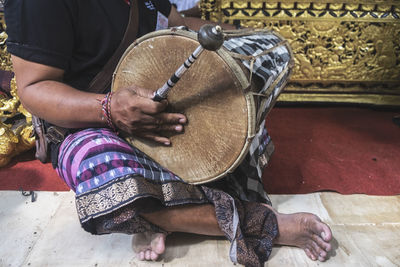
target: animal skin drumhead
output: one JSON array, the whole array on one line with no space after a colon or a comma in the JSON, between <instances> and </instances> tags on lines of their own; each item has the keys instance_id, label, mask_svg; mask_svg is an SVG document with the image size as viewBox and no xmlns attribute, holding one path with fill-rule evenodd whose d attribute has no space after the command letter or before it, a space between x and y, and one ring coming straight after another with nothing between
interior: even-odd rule
<instances>
[{"instance_id":1,"label":"animal skin drumhead","mask_svg":"<svg viewBox=\"0 0 400 267\"><path fill-rule=\"evenodd\" d=\"M188 122L182 134L169 135L171 139L171 147L131 136L125 137L127 141L157 162L187 182L197 184L214 180L218 178L236 162L244 147L248 131L248 109L246 99L235 75L230 67L218 53L209 51L204 51L197 60L168 94L169 112L177 112L185 114L188 118ZM200 44L192 38L179 35L166 34L142 40L127 50L119 63L115 72L112 91L133 85L155 90L161 87L196 48ZM162 134L168 136L167 132Z\"/></svg>"}]
</instances>

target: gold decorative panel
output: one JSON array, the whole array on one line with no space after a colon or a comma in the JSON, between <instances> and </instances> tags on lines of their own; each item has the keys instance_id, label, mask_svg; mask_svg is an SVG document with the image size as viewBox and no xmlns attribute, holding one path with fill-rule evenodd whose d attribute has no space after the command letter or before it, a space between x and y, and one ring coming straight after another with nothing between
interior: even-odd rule
<instances>
[{"instance_id":1,"label":"gold decorative panel","mask_svg":"<svg viewBox=\"0 0 400 267\"><path fill-rule=\"evenodd\" d=\"M373 1L369 0L347 1L332 0L328 1L291 1L255 0L251 1L229 0L202 0L201 5L203 17L210 20L257 28L270 28L278 32L290 41L295 57L295 69L290 82L278 100L292 102L296 101L309 102L342 102L379 105L400 106L400 0L392 1Z\"/></svg>"},{"instance_id":2,"label":"gold decorative panel","mask_svg":"<svg viewBox=\"0 0 400 267\"><path fill-rule=\"evenodd\" d=\"M3 14L1 12L0 17L0 57L1 61L0 66L0 70L3 71L1 77L3 79L0 84L6 88L1 88L0 99L0 167L7 165L13 157L34 147L34 138L32 134L31 114L26 111L22 106L17 95L17 91L15 77L8 81L8 77L12 77L12 65L10 56L7 52L7 48L5 44L7 36L5 32L5 26Z\"/></svg>"}]
</instances>

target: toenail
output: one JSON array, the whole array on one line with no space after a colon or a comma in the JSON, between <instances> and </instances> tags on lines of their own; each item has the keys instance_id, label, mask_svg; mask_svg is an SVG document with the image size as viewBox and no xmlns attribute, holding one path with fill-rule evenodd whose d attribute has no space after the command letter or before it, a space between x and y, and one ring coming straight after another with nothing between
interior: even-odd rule
<instances>
[{"instance_id":1,"label":"toenail","mask_svg":"<svg viewBox=\"0 0 400 267\"><path fill-rule=\"evenodd\" d=\"M326 236L325 232L321 232L321 236L325 241L325 236Z\"/></svg>"}]
</instances>

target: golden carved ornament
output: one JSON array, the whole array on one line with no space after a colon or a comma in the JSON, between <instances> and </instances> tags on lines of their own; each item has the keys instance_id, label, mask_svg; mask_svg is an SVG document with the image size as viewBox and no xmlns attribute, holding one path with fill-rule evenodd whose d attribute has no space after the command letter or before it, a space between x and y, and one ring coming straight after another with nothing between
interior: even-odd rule
<instances>
[{"instance_id":1,"label":"golden carved ornament","mask_svg":"<svg viewBox=\"0 0 400 267\"><path fill-rule=\"evenodd\" d=\"M13 157L34 147L34 138L32 132L33 130L31 120L31 114L25 109L24 109L19 100L17 93L17 88L14 76L10 82L10 90L9 94L0 94L0 167L7 165ZM7 36L4 30L5 28L4 19L1 13L0 20L1 24L0 43L0 54L1 62L0 69L6 71L12 71L12 65L10 56L7 52L7 49L5 43Z\"/></svg>"},{"instance_id":2,"label":"golden carved ornament","mask_svg":"<svg viewBox=\"0 0 400 267\"><path fill-rule=\"evenodd\" d=\"M295 58L295 68L289 84L278 100L292 102L344 102L394 106L400 106L400 1L349 0L345 1L333 0L320 1L294 0L285 1L261 0L248 1L238 0L203 0L201 6L203 18L215 21L235 24L247 27L262 28L270 28L278 32L287 39L292 46Z\"/></svg>"}]
</instances>

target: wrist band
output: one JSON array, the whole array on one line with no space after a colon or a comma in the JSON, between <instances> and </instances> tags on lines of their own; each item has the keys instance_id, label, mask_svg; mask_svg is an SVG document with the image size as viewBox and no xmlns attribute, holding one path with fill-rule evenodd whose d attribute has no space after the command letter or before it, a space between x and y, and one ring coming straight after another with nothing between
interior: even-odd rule
<instances>
[{"instance_id":1,"label":"wrist band","mask_svg":"<svg viewBox=\"0 0 400 267\"><path fill-rule=\"evenodd\" d=\"M117 132L116 128L112 121L111 114L111 104L112 92L110 92L105 95L105 96L101 101L103 115L107 122L108 127L112 129L115 132Z\"/></svg>"}]
</instances>

